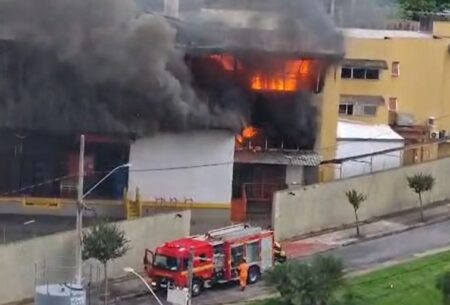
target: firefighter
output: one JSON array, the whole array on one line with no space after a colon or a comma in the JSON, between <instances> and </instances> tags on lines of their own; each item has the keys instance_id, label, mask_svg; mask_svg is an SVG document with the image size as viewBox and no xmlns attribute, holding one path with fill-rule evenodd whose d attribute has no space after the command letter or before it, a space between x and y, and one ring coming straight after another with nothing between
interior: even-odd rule
<instances>
[{"instance_id":1,"label":"firefighter","mask_svg":"<svg viewBox=\"0 0 450 305\"><path fill-rule=\"evenodd\" d=\"M245 258L243 258L238 268L239 272L240 287L241 291L244 291L246 287L247 284L248 272L249 267L247 263Z\"/></svg>"}]
</instances>

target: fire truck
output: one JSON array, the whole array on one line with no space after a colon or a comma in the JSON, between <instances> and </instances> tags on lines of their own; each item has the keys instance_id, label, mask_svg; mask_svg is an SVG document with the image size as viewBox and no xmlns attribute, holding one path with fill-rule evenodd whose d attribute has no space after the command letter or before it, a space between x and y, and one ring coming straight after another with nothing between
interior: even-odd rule
<instances>
[{"instance_id":1,"label":"fire truck","mask_svg":"<svg viewBox=\"0 0 450 305\"><path fill-rule=\"evenodd\" d=\"M272 267L280 253L280 249L274 251L275 245L273 231L251 226L246 224L240 224L210 231L203 235L192 236L168 242L156 248L155 253L146 248L144 259L145 270L151 281L152 287L156 289L174 286L181 287L188 287L188 272L189 262L192 257L192 297L198 296L204 288L209 288L216 284L232 282L239 279L238 267L244 257L249 265L248 278L248 283L252 284L257 282L264 271Z\"/></svg>"}]
</instances>

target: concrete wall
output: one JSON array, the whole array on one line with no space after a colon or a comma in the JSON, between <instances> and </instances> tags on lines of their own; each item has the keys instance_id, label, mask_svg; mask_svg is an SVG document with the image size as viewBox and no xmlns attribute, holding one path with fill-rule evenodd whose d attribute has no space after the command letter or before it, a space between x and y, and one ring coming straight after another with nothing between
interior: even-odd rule
<instances>
[{"instance_id":1,"label":"concrete wall","mask_svg":"<svg viewBox=\"0 0 450 305\"><path fill-rule=\"evenodd\" d=\"M133 166L129 176L129 189L131 196L137 186L140 190L140 194L143 201L157 201L157 198L163 198L167 201L174 197L178 202L191 201L198 205L207 206L229 206L231 201L234 152L234 137L231 132L213 130L215 131L201 131L172 134L159 134L154 137L141 139L132 144L130 150L130 162ZM165 168L178 168L171 170L145 171L145 169L163 169Z\"/></svg>"},{"instance_id":2,"label":"concrete wall","mask_svg":"<svg viewBox=\"0 0 450 305\"><path fill-rule=\"evenodd\" d=\"M447 158L417 165L395 169L374 174L336 181L320 185L316 185L295 190L277 192L274 196L273 213L273 224L277 238L285 239L311 232L352 223L354 219L353 211L345 196L345 192L353 188L368 195L360 210L360 216L362 220L408 209L418 207L418 197L407 185L406 177L416 173L431 173L436 179L436 184L432 192L424 194L424 204L450 199L450 189L447 184L450 179L450 158Z\"/></svg>"},{"instance_id":3,"label":"concrete wall","mask_svg":"<svg viewBox=\"0 0 450 305\"><path fill-rule=\"evenodd\" d=\"M35 277L35 264L39 264L39 281L43 280L41 267L45 259L46 266L53 267L47 274L48 281L68 281L73 278L73 268L67 268L62 271L53 268L57 266L73 266L75 247L74 243L75 235L74 231L70 231L29 240L0 246L0 300L0 304L6 303L32 297L34 293ZM183 217L175 217L174 213L157 215L130 221L118 222L119 226L126 232L126 237L130 242L131 249L126 256L116 260L110 264L109 273L112 277L124 276L123 267L130 266L139 271L143 269L142 262L145 248L154 248L165 241L189 235L190 227L190 211L179 212Z\"/></svg>"}]
</instances>

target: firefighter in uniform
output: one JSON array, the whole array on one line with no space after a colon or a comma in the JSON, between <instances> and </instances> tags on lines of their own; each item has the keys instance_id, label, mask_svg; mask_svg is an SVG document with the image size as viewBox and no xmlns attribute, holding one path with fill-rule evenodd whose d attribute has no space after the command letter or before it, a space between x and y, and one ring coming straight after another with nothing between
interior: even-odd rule
<instances>
[{"instance_id":1,"label":"firefighter in uniform","mask_svg":"<svg viewBox=\"0 0 450 305\"><path fill-rule=\"evenodd\" d=\"M249 267L247 263L245 258L243 258L238 268L239 272L240 287L241 291L244 291L246 287L247 284L248 272Z\"/></svg>"}]
</instances>

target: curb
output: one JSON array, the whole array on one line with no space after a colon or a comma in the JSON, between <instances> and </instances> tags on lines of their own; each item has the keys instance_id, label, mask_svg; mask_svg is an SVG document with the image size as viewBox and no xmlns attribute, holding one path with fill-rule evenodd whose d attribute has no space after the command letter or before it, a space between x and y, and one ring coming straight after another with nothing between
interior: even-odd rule
<instances>
[{"instance_id":1,"label":"curb","mask_svg":"<svg viewBox=\"0 0 450 305\"><path fill-rule=\"evenodd\" d=\"M355 244L373 240L389 236L394 235L413 230L417 228L424 227L432 225L439 223L444 222L450 219L450 216L443 216L431 221L422 223L418 223L401 229L391 231L378 234L374 234L363 238L354 240L345 243L335 248L344 247Z\"/></svg>"}]
</instances>

